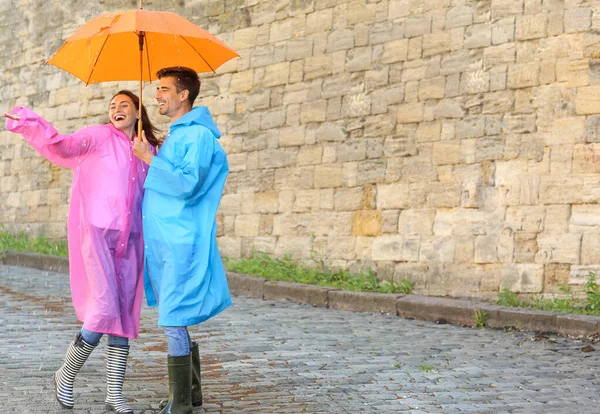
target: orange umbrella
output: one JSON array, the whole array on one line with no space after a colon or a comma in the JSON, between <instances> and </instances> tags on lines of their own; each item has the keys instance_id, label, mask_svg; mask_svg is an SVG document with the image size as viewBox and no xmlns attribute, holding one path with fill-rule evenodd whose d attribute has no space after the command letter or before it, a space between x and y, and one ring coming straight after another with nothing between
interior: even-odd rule
<instances>
[{"instance_id":1,"label":"orange umbrella","mask_svg":"<svg viewBox=\"0 0 600 414\"><path fill-rule=\"evenodd\" d=\"M198 72L214 72L218 66L239 55L214 36L175 13L143 10L140 0L140 8L123 12L102 14L94 18L79 28L58 50L47 62L74 75L83 81L86 85L106 81L131 80L139 80L140 103L142 98L142 82L155 80L157 71L165 67L180 66L188 67ZM141 136L141 116L138 125L138 136Z\"/></svg>"}]
</instances>

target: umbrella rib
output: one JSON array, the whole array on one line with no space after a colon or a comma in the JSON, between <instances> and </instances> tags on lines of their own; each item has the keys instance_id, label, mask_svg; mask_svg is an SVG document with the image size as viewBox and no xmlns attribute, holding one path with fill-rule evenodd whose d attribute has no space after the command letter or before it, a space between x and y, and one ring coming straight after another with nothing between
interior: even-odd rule
<instances>
[{"instance_id":1,"label":"umbrella rib","mask_svg":"<svg viewBox=\"0 0 600 414\"><path fill-rule=\"evenodd\" d=\"M148 70L149 78L148 78L151 83L152 80L152 72L150 67L151 63L150 58L148 41L147 34L147 32L144 36L145 43L146 59L147 57Z\"/></svg>"},{"instance_id":2,"label":"umbrella rib","mask_svg":"<svg viewBox=\"0 0 600 414\"><path fill-rule=\"evenodd\" d=\"M180 36L200 57L206 64L211 70L214 74L215 72L215 71L212 67L202 55L185 37L181 36ZM208 39L206 40L210 42L210 40Z\"/></svg>"},{"instance_id":3,"label":"umbrella rib","mask_svg":"<svg viewBox=\"0 0 600 414\"><path fill-rule=\"evenodd\" d=\"M215 71L212 67L206 60L199 51L195 49L193 45L183 36L178 36L181 38L195 51L206 64L211 70L214 74L216 72ZM170 26L168 21L164 15L160 14L161 19L163 20L167 27L169 27Z\"/></svg>"},{"instance_id":4,"label":"umbrella rib","mask_svg":"<svg viewBox=\"0 0 600 414\"><path fill-rule=\"evenodd\" d=\"M105 38L104 43L103 41L102 46L99 51L92 67L92 69L90 72L90 74L86 82L86 86L89 85L90 80L96 68L96 65L101 55L102 51L103 50L110 35L107 35Z\"/></svg>"}]
</instances>

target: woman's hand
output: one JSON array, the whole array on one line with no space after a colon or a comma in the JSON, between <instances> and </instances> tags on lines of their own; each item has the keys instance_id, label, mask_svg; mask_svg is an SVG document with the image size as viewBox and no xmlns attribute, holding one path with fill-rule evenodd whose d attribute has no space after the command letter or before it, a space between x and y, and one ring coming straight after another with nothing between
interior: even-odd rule
<instances>
[{"instance_id":1,"label":"woman's hand","mask_svg":"<svg viewBox=\"0 0 600 414\"><path fill-rule=\"evenodd\" d=\"M162 135L157 138L158 142L157 149L161 149L159 148L163 145L166 138L166 135Z\"/></svg>"},{"instance_id":2,"label":"woman's hand","mask_svg":"<svg viewBox=\"0 0 600 414\"><path fill-rule=\"evenodd\" d=\"M141 139L135 138L133 144L133 151L135 156L147 164L150 165L154 156L151 150L151 146L147 140L144 131L142 131Z\"/></svg>"},{"instance_id":3,"label":"woman's hand","mask_svg":"<svg viewBox=\"0 0 600 414\"><path fill-rule=\"evenodd\" d=\"M8 113L4 113L4 117L17 121L19 121L21 119L20 116L15 115Z\"/></svg>"}]
</instances>

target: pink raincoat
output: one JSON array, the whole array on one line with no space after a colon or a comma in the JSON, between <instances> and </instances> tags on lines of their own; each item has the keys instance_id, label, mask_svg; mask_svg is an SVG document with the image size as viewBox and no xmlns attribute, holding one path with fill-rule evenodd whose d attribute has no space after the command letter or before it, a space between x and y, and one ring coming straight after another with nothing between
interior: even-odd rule
<instances>
[{"instance_id":1,"label":"pink raincoat","mask_svg":"<svg viewBox=\"0 0 600 414\"><path fill-rule=\"evenodd\" d=\"M68 236L71 292L76 313L84 328L91 331L135 339L139 331L140 312L143 290L143 250L141 204L143 196L143 186L147 171L146 165L133 155L132 145L127 135L109 124L84 128L70 135L60 135L52 125L28 108L17 107L11 113L20 116L19 122L7 118L7 130L19 133L41 154L53 163L73 169L73 177L68 222Z\"/></svg>"}]
</instances>

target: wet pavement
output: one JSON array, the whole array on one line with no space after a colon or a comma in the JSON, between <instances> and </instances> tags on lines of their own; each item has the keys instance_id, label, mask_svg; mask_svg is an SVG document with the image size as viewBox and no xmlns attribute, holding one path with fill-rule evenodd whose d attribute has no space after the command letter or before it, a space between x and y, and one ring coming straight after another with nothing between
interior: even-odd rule
<instances>
[{"instance_id":1,"label":"wet pavement","mask_svg":"<svg viewBox=\"0 0 600 414\"><path fill-rule=\"evenodd\" d=\"M549 335L476 329L411 320L380 314L344 312L290 303L234 297L233 306L211 320L190 330L192 337L200 343L205 404L193 412L198 413L552 413L599 412L600 386L600 351L595 344ZM53 395L52 375L62 362L66 348L80 325L74 317L66 274L0 264L0 395L4 401L4 413L103 413L105 393L104 358L106 339L102 341L78 375L75 385L75 408L69 411L60 408ZM156 310L143 306L140 338L133 340L124 393L135 413L155 413L160 399L167 395L166 344L162 332L156 325ZM581 351L588 344L595 348L590 353Z\"/></svg>"}]
</instances>

